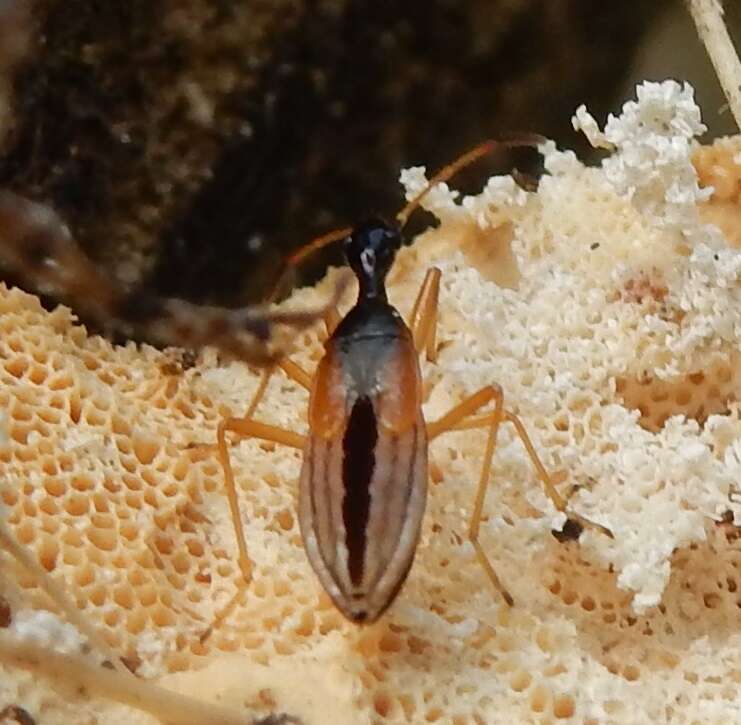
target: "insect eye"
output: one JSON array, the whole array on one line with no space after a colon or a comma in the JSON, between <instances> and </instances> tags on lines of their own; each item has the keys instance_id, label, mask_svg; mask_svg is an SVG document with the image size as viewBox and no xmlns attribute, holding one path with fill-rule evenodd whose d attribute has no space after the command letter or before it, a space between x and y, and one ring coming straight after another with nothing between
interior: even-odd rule
<instances>
[{"instance_id":1,"label":"insect eye","mask_svg":"<svg viewBox=\"0 0 741 725\"><path fill-rule=\"evenodd\" d=\"M369 248L363 250L360 255L360 259L363 269L367 274L371 274L375 268L376 264L376 254L375 250Z\"/></svg>"}]
</instances>

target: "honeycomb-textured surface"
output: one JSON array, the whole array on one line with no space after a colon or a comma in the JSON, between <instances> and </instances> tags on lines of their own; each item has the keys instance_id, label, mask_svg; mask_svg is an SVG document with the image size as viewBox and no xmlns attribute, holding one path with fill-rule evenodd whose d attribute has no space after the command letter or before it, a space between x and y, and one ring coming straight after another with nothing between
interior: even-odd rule
<instances>
[{"instance_id":1,"label":"honeycomb-textured surface","mask_svg":"<svg viewBox=\"0 0 741 725\"><path fill-rule=\"evenodd\" d=\"M729 243L737 248L741 248L741 136L717 139L712 145L699 147L693 155L693 162L696 167L699 181L703 187L713 187L713 194L700 208L703 219L720 227Z\"/></svg>"},{"instance_id":2,"label":"honeycomb-textured surface","mask_svg":"<svg viewBox=\"0 0 741 725\"><path fill-rule=\"evenodd\" d=\"M500 435L481 539L516 604L509 610L491 588L465 536L486 438L482 430L445 434L432 444L429 504L417 558L400 598L377 624L362 629L345 621L321 592L303 552L295 513L299 453L276 445L246 440L231 447L255 578L237 607L204 643L199 636L234 593L240 576L218 461L211 445L219 418L245 410L260 376L241 364L220 365L213 353L204 353L191 368L178 355L111 345L86 334L63 308L47 315L32 296L0 289L0 467L4 513L13 532L141 676L203 700L218 700L256 716L285 711L307 723L388 723L724 723L741 721L741 544L736 486L741 476L741 417L737 403L741 256L683 209L681 233L651 216L661 204L640 208L612 186L603 168L589 169L549 145L543 148L549 173L535 193L520 192L509 180L493 179L481 195L458 203L442 188L426 201L442 223L400 254L390 285L391 299L407 314L426 269L433 263L442 269L437 362L424 362L427 419L435 418L476 388L497 381L504 387L507 405L522 417L547 468L565 473L562 491L577 487L569 503L576 511L612 528L615 540L587 531L578 542L559 543L550 531L564 522L542 493L520 443L505 426ZM0 664L0 703L20 705L46 723L152 723L150 716L98 698L47 689L41 678ZM54 646L76 649L74 630L35 610L55 609L28 574L5 556L0 566L9 629ZM304 432L307 393L276 373L257 414L264 421ZM312 330L296 340L296 361L309 370L321 356L320 336ZM423 181L420 170L404 174L409 194ZM297 293L298 304L319 299L321 289Z\"/></svg>"},{"instance_id":3,"label":"honeycomb-textured surface","mask_svg":"<svg viewBox=\"0 0 741 725\"><path fill-rule=\"evenodd\" d=\"M741 360L738 353L732 352L715 360L709 359L707 365L702 369L667 380L653 377L649 373L641 378L616 378L616 391L627 406L640 412L640 424L649 431L659 432L671 416L682 415L703 425L710 415L728 415L731 404L735 403L741 387Z\"/></svg>"}]
</instances>

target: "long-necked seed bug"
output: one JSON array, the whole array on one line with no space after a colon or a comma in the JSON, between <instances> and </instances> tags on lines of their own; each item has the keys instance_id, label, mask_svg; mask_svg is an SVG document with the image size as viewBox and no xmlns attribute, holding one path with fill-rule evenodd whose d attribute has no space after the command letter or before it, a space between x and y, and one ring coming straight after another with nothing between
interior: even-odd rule
<instances>
[{"instance_id":1,"label":"long-necked seed bug","mask_svg":"<svg viewBox=\"0 0 741 725\"><path fill-rule=\"evenodd\" d=\"M423 191L397 214L395 225L376 219L317 238L288 260L293 265L320 247L343 238L345 257L360 284L356 305L340 320L336 313L328 316L325 352L313 377L287 358L277 364L290 378L310 391L307 436L265 424L252 417L266 384L266 374L244 418L226 418L218 427L217 440L245 583L250 580L251 568L227 445L227 433L273 441L304 451L299 488L299 521L307 556L321 583L341 613L356 624L376 621L396 598L412 566L427 496L427 451L429 442L446 431L481 428L489 430L468 536L489 579L509 605L514 601L499 579L479 541L479 527L499 425L512 423L546 492L558 510L566 511L566 504L540 460L521 420L505 408L503 391L496 383L482 388L435 421L425 422L422 412L422 390L419 357L423 352L433 361L436 355L435 334L441 271L429 268L414 304L408 326L387 299L385 280L401 244L401 230L410 214L434 185L449 178L459 169L501 145L536 145L541 138L526 137L507 142L486 141L437 173ZM571 512L571 520L611 536L610 531ZM479 412L492 402L493 410Z\"/></svg>"}]
</instances>

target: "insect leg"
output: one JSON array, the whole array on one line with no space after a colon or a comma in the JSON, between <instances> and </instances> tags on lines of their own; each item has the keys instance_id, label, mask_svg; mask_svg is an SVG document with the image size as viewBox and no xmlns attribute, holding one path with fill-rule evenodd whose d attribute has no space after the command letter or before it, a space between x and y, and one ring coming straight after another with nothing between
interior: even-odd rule
<instances>
[{"instance_id":1,"label":"insect leg","mask_svg":"<svg viewBox=\"0 0 741 725\"><path fill-rule=\"evenodd\" d=\"M248 554L242 521L240 516L238 496L226 438L226 433L235 433L241 438L255 438L278 443L303 450L305 443L305 436L274 426L262 423L249 418L225 418L219 425L217 431L217 443L219 460L224 471L226 491L239 552L239 564L243 577L243 581L235 595L226 607L216 615L214 621L200 637L201 643L208 638L216 625L225 619L239 600L251 580L252 574L252 561Z\"/></svg>"},{"instance_id":2,"label":"insect leg","mask_svg":"<svg viewBox=\"0 0 741 725\"><path fill-rule=\"evenodd\" d=\"M312 377L290 358L284 357L275 365L269 366L262 371L261 378L255 393L245 414L245 418L252 418L264 395L271 377L275 371L276 366L282 369L288 377L306 390L311 391ZM323 316L326 330L326 337L331 335L341 319L337 306L333 304L328 306L327 310Z\"/></svg>"},{"instance_id":3,"label":"insect leg","mask_svg":"<svg viewBox=\"0 0 741 725\"><path fill-rule=\"evenodd\" d=\"M512 424L530 459L546 494L558 510L567 513L570 519L575 521L585 528L591 528L612 538L612 532L605 527L568 510L566 500L557 491L552 477L543 465L521 420L513 413L504 408L504 393L499 385L491 385L483 388L467 398L439 419L428 424L427 429L430 440L445 432L453 430L465 430L488 427L489 430L477 492L469 529L469 537L475 549L479 560L496 589L500 592L507 603L512 605L512 598L501 584L478 539L480 525L489 478L489 474L496 446L496 438L501 422L508 422ZM472 415L478 410L493 399L494 410L486 414Z\"/></svg>"},{"instance_id":4,"label":"insect leg","mask_svg":"<svg viewBox=\"0 0 741 725\"><path fill-rule=\"evenodd\" d=\"M578 523L584 528L591 528L613 539L613 534L608 528L587 519L569 509L567 505L567 501L556 489L554 480L556 476L552 475L547 471L539 457L521 419L509 410L503 410L503 420L512 424L528 455L547 496L550 498L557 510L567 513L570 519ZM484 427L489 425L493 414L486 414L462 421L455 426L455 430L463 430Z\"/></svg>"},{"instance_id":5,"label":"insect leg","mask_svg":"<svg viewBox=\"0 0 741 725\"><path fill-rule=\"evenodd\" d=\"M451 430L457 429L464 424L468 423L467 418L475 413L492 400L499 398L503 399L503 394L499 385L491 385L485 387L473 394L455 406L438 420L427 423L427 434L430 441L441 434ZM485 422L479 425L471 426L466 425L466 427L485 427ZM489 416L481 416L472 420L482 420Z\"/></svg>"},{"instance_id":6,"label":"insect leg","mask_svg":"<svg viewBox=\"0 0 741 725\"><path fill-rule=\"evenodd\" d=\"M436 344L436 333L439 295L441 272L438 268L432 267L427 272L418 293L411 312L409 324L412 331L415 347L419 354L425 348L428 361L435 361L437 355Z\"/></svg>"},{"instance_id":7,"label":"insect leg","mask_svg":"<svg viewBox=\"0 0 741 725\"><path fill-rule=\"evenodd\" d=\"M338 310L336 305L332 305L327 308L327 312L324 316L324 320L326 331L326 336L329 337L333 334L336 328L342 319L342 317Z\"/></svg>"},{"instance_id":8,"label":"insect leg","mask_svg":"<svg viewBox=\"0 0 741 725\"><path fill-rule=\"evenodd\" d=\"M431 440L442 433L456 429L458 424L493 399L495 403L495 410L486 417L487 421L475 427L490 426L474 506L470 521L468 535L480 563L495 589L499 592L508 605L513 606L513 599L501 582L479 540L480 523L488 485L489 474L495 450L499 426L504 418L503 393L499 386L489 386L471 396L455 407L440 419L428 425L428 435Z\"/></svg>"},{"instance_id":9,"label":"insect leg","mask_svg":"<svg viewBox=\"0 0 741 725\"><path fill-rule=\"evenodd\" d=\"M283 444L294 448L303 449L305 442L304 436L278 427L266 424L247 418L226 418L219 424L217 432L217 442L219 459L224 471L226 490L239 550L239 564L246 582L250 581L251 577L252 563L248 555L241 518L239 514L238 497L229 455L226 437L227 432L238 434L240 438L247 438L252 437Z\"/></svg>"},{"instance_id":10,"label":"insect leg","mask_svg":"<svg viewBox=\"0 0 741 725\"><path fill-rule=\"evenodd\" d=\"M245 413L245 418L252 418L254 415L264 395L275 368L273 365L267 367L261 372L259 384L249 404Z\"/></svg>"}]
</instances>

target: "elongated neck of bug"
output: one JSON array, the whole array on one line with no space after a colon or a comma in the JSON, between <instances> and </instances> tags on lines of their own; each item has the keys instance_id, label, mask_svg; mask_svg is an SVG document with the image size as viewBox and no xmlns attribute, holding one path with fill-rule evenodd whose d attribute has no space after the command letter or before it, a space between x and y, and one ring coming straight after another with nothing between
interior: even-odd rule
<instances>
[{"instance_id":1,"label":"elongated neck of bug","mask_svg":"<svg viewBox=\"0 0 741 725\"><path fill-rule=\"evenodd\" d=\"M356 275L359 283L358 299L358 303L379 301L384 303L387 302L387 295L385 285L386 271L382 273L375 269L369 272L364 270L356 271Z\"/></svg>"}]
</instances>

